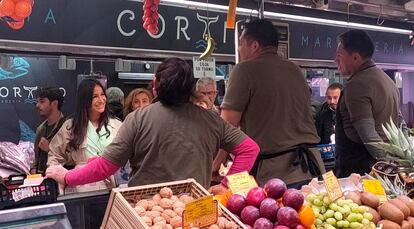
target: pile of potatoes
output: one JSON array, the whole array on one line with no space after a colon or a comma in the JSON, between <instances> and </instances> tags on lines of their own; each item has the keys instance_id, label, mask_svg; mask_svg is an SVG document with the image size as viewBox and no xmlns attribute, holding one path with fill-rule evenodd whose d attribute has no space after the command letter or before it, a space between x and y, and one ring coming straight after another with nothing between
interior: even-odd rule
<instances>
[{"instance_id":1,"label":"pile of potatoes","mask_svg":"<svg viewBox=\"0 0 414 229\"><path fill-rule=\"evenodd\" d=\"M164 187L156 194L150 199L143 199L138 201L135 205L134 209L144 222L152 229L182 229L182 218L184 209L186 204L191 202L195 199L188 195L184 194L180 196L174 195L172 190L168 187ZM217 223L210 226L209 229L236 229L238 228L236 223L229 221L225 218L221 217L222 213L219 207L219 217Z\"/></svg>"},{"instance_id":2,"label":"pile of potatoes","mask_svg":"<svg viewBox=\"0 0 414 229\"><path fill-rule=\"evenodd\" d=\"M376 195L366 192L359 192L355 191L353 192L349 192L345 197L352 200L359 205L363 205L367 206L368 210L374 217L373 222L379 227L385 229L414 229L414 201L406 196L398 196L397 198L389 200L382 204L380 204L380 199Z\"/></svg>"}]
</instances>

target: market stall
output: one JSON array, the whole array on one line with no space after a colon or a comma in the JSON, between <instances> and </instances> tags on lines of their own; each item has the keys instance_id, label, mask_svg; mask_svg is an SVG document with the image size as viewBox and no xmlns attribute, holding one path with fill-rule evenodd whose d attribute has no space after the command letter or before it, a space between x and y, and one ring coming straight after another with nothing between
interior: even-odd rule
<instances>
[{"instance_id":1,"label":"market stall","mask_svg":"<svg viewBox=\"0 0 414 229\"><path fill-rule=\"evenodd\" d=\"M47 227L54 228L205 228L214 229L253 228L257 229L372 228L414 228L414 208L412 190L414 186L414 180L411 176L414 158L413 139L403 137L394 125L389 136L391 144L378 146L390 151L388 160L374 165L372 174L361 176L356 175L338 180L330 173L324 175L324 179L314 179L300 190L288 189L284 181L274 178L263 187L257 187L255 180L245 173L229 176L229 188L226 195L213 196L193 179L137 187L108 189L98 187L81 191L68 188L59 194L57 184L52 180L24 175L22 180L6 176L0 185L0 227L13 228ZM95 74L92 66L93 58L97 70L107 75L103 80L110 86L119 86L124 89L149 82L161 58L176 56L188 59L199 56L208 46L207 55L213 53L218 63L212 73L220 72L225 79L234 61L235 47L234 31L225 29L226 12L219 8L204 12L177 4L154 4L150 1L123 1L114 5L112 1L75 1L64 10L58 1L44 1L20 31L0 31L0 47L8 51L2 55L1 70L7 71L0 78L0 111L5 114L0 121L4 128L0 133L0 140L14 143L14 148L25 147L28 160L16 161L28 168L32 152L35 130L41 119L33 115L33 90L38 87L54 85L65 91L66 101L63 112L73 113L77 77ZM292 59L303 67L332 68L332 63L327 63L335 48L333 38L348 28L297 21L291 21L271 16L274 23L282 26L283 57ZM406 34L390 33L382 31L370 31L371 36L378 38L380 48L377 56L383 66L404 70L413 70L413 49L406 41ZM319 146L327 170L333 170L335 144ZM90 9L101 5L95 14L86 14L77 10L81 7ZM388 52L386 47L392 43L400 44L398 51ZM236 19L248 18L250 14L245 12ZM16 164L9 164L7 168L12 171ZM205 39L206 32L213 34ZM81 23L74 23L78 18Z\"/></svg>"}]
</instances>

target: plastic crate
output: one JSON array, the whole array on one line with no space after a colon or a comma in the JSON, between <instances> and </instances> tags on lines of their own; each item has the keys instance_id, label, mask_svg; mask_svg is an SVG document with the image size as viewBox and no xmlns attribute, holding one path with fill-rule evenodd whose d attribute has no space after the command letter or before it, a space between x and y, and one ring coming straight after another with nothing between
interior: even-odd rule
<instances>
[{"instance_id":1,"label":"plastic crate","mask_svg":"<svg viewBox=\"0 0 414 229\"><path fill-rule=\"evenodd\" d=\"M0 184L0 209L4 209L20 207L41 204L52 203L56 202L58 194L58 190L57 183L52 179L48 178L43 180L43 182L38 186L34 186L19 188L19 186L23 184L23 181L26 177L26 175L11 175L6 182ZM27 195L26 196L18 195L24 193L23 192ZM16 178L22 178L17 180ZM29 195L31 197L26 197Z\"/></svg>"},{"instance_id":2,"label":"plastic crate","mask_svg":"<svg viewBox=\"0 0 414 229\"><path fill-rule=\"evenodd\" d=\"M321 156L323 160L327 160L334 159L335 157L335 144L323 144L321 145L317 145L317 147L319 150L321 154Z\"/></svg>"},{"instance_id":3,"label":"plastic crate","mask_svg":"<svg viewBox=\"0 0 414 229\"><path fill-rule=\"evenodd\" d=\"M141 186L126 188L117 188L112 190L101 228L102 229L151 229L134 210L135 203L139 200L144 199L149 199L160 191L161 188L168 187L172 189L174 195L188 194L195 198L206 196L211 194L193 179L185 180L172 182ZM228 220L236 223L238 229L246 229L248 228L228 210L224 206L219 203L219 207L223 214L221 215Z\"/></svg>"}]
</instances>

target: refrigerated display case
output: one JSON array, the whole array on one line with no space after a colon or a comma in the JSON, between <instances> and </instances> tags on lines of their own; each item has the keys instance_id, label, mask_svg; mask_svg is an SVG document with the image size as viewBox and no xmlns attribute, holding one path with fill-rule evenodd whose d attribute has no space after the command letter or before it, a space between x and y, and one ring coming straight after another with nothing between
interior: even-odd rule
<instances>
[{"instance_id":1,"label":"refrigerated display case","mask_svg":"<svg viewBox=\"0 0 414 229\"><path fill-rule=\"evenodd\" d=\"M27 229L41 229L45 228L52 229L72 229L71 225L67 217L67 212L64 203L55 203L53 204L41 205L19 208L4 210L0 211L0 228Z\"/></svg>"}]
</instances>

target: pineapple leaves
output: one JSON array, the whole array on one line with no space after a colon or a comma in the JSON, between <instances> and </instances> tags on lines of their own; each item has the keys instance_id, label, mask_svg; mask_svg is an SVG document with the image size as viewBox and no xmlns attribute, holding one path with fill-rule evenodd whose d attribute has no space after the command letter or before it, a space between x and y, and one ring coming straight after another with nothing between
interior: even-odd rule
<instances>
[{"instance_id":1,"label":"pineapple leaves","mask_svg":"<svg viewBox=\"0 0 414 229\"><path fill-rule=\"evenodd\" d=\"M382 150L386 152L386 156L380 159L389 161L391 160L396 162L403 166L410 168L414 168L414 150L413 141L411 137L405 136L401 128L398 128L393 121L391 117L389 123L382 124L382 128L384 133L388 140L388 142L372 142L368 144Z\"/></svg>"}]
</instances>

